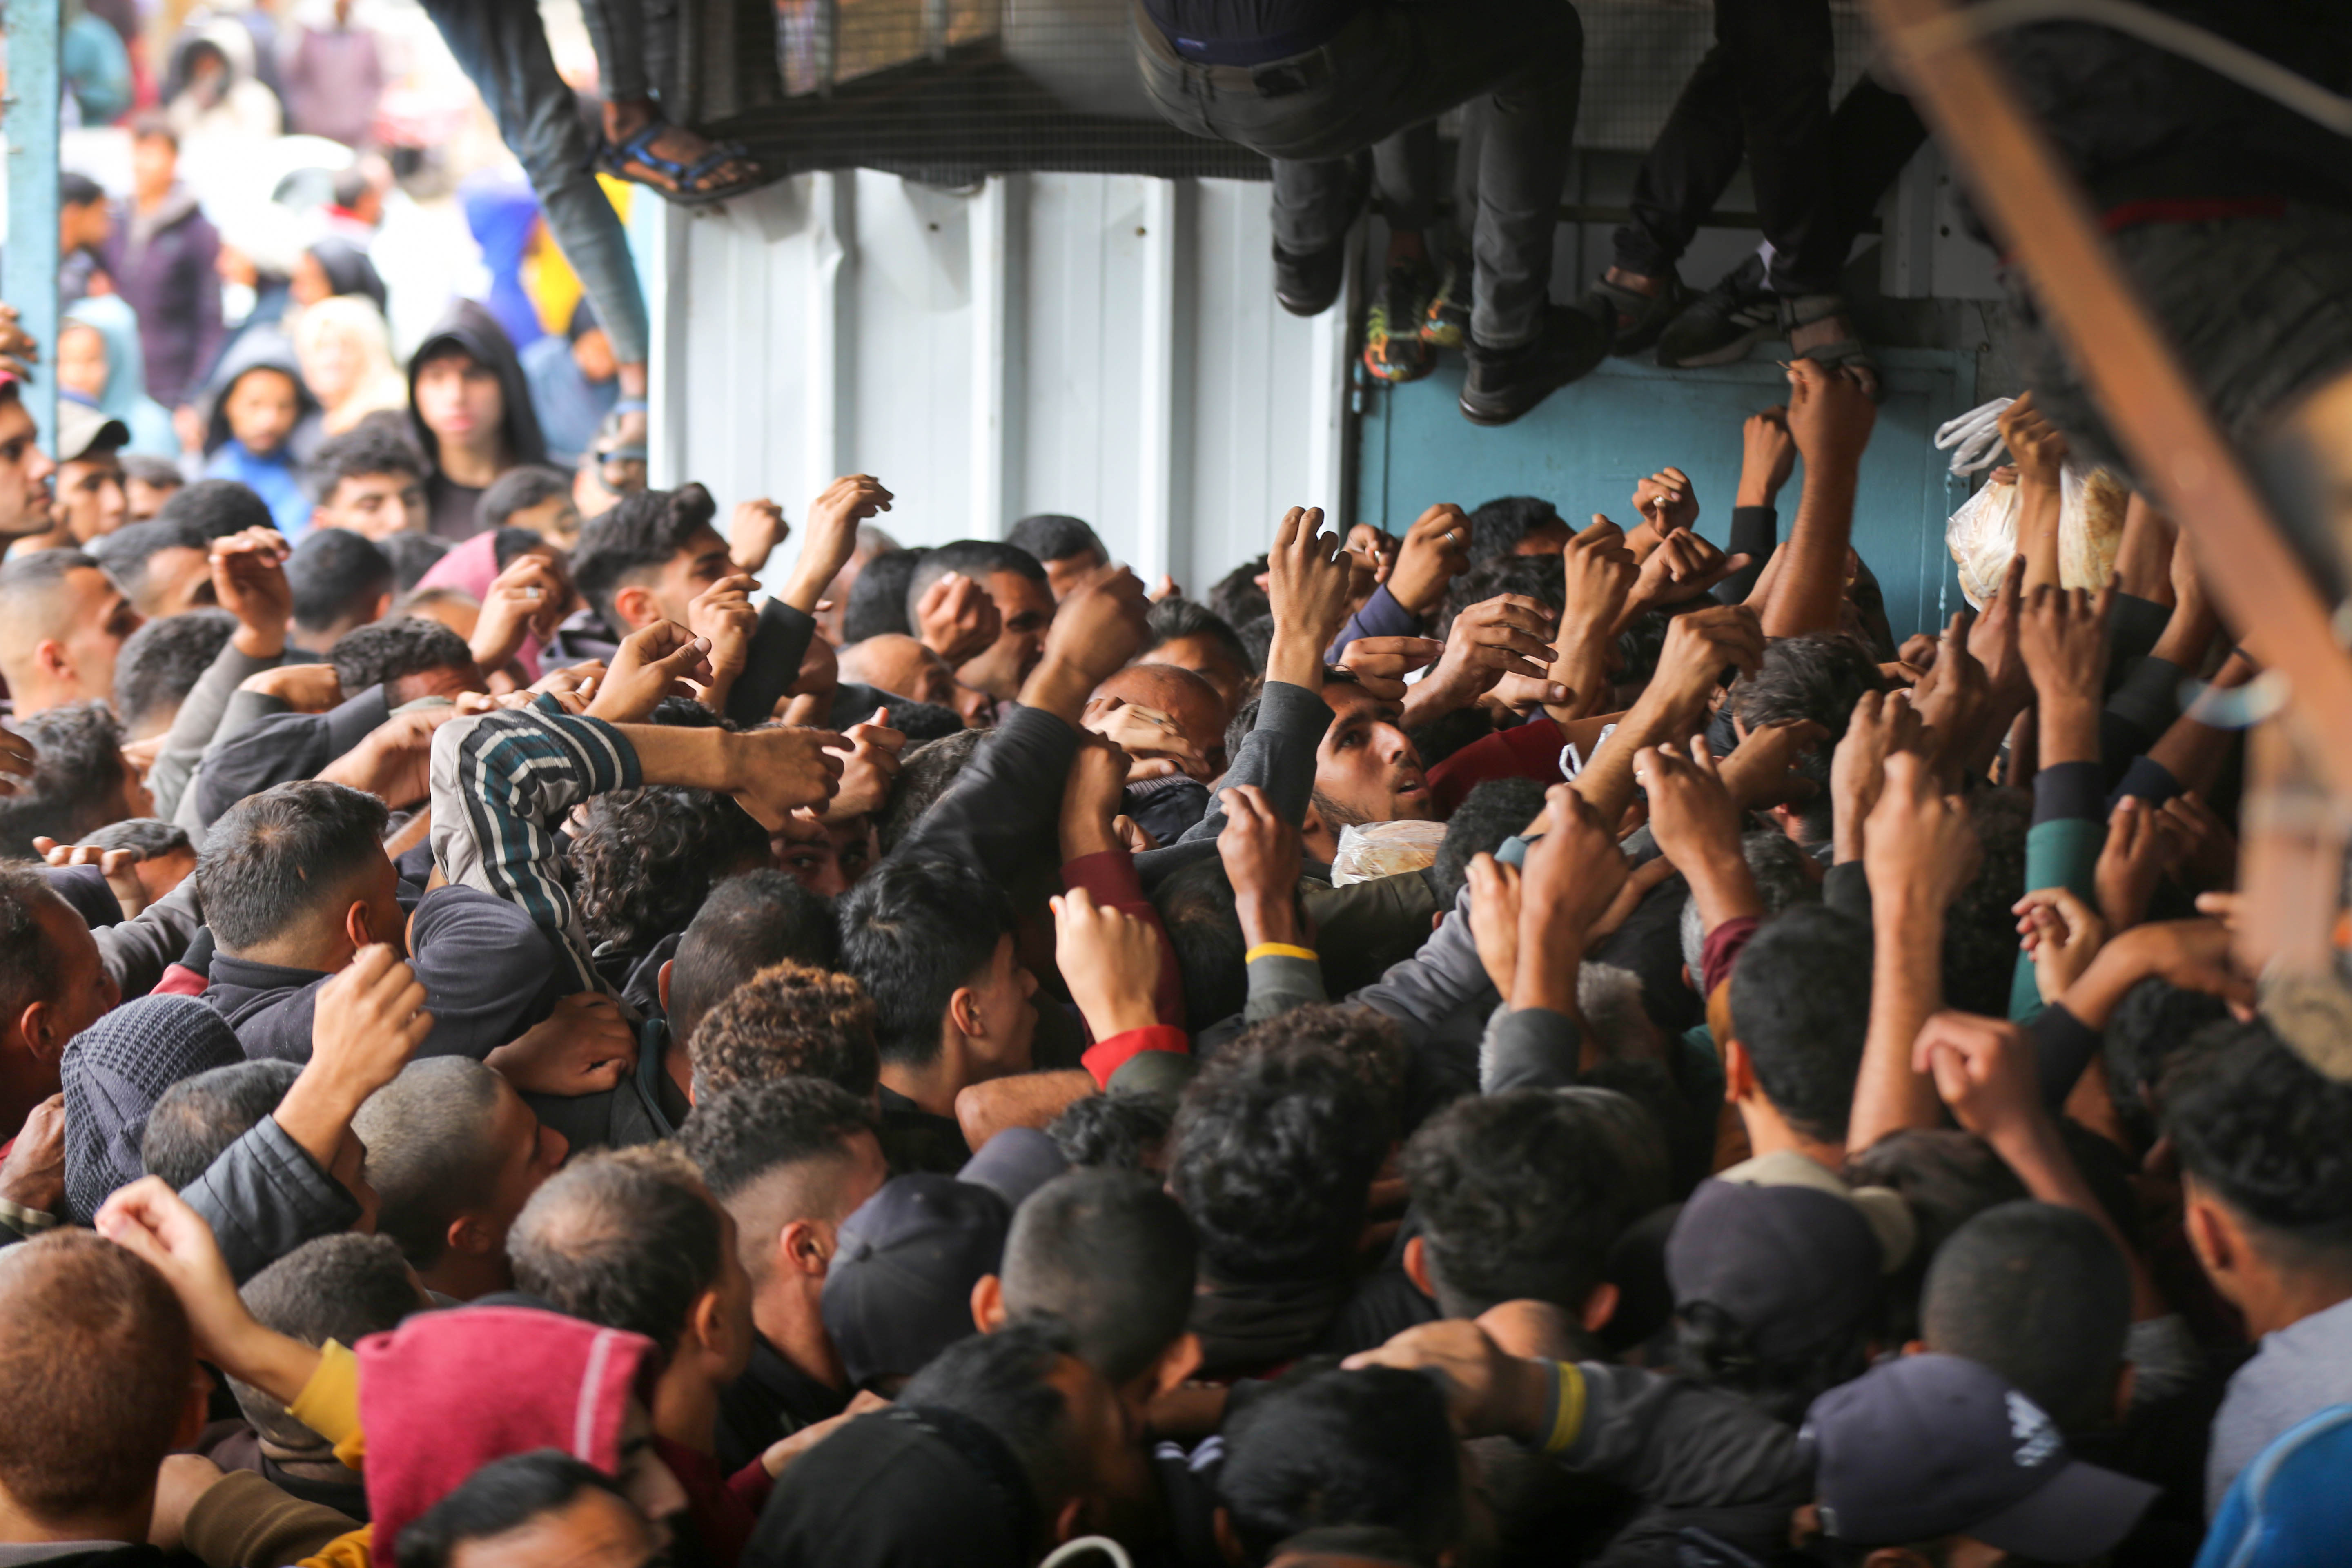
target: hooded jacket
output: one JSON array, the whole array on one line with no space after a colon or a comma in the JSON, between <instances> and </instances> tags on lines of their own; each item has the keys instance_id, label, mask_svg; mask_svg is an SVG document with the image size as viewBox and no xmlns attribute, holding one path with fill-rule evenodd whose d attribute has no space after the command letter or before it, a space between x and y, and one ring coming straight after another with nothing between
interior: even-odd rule
<instances>
[{"instance_id":1,"label":"hooded jacket","mask_svg":"<svg viewBox=\"0 0 2352 1568\"><path fill-rule=\"evenodd\" d=\"M87 325L100 334L108 368L107 384L96 405L109 417L121 420L131 434L126 452L177 458L180 447L168 410L149 395L138 314L120 295L88 296L77 301L64 313L67 323Z\"/></svg>"},{"instance_id":2,"label":"hooded jacket","mask_svg":"<svg viewBox=\"0 0 2352 1568\"><path fill-rule=\"evenodd\" d=\"M415 397L419 369L431 359L454 347L492 370L499 379L503 407L502 433L509 467L542 464L547 460L545 444L533 410L529 384L509 339L489 310L477 300L460 300L411 357L407 369L411 430L433 471L426 481L431 531L437 537L458 542L479 531L472 512L478 490L451 484L440 472L438 440L416 411Z\"/></svg>"},{"instance_id":3,"label":"hooded jacket","mask_svg":"<svg viewBox=\"0 0 2352 1568\"><path fill-rule=\"evenodd\" d=\"M109 1194L145 1174L142 1149L146 1121L157 1100L173 1084L205 1071L247 1059L232 1028L215 1010L191 996L148 996L119 1006L72 1039L63 1056L59 1069L67 1105L66 1184L69 1212L76 1223L88 1224Z\"/></svg>"},{"instance_id":4,"label":"hooded jacket","mask_svg":"<svg viewBox=\"0 0 2352 1568\"><path fill-rule=\"evenodd\" d=\"M480 1468L493 1460L542 1447L554 1447L610 1475L619 1474L628 1400L634 1391L649 1403L659 1363L656 1346L643 1336L527 1307L478 1306L416 1315L391 1332L370 1336L358 1345L358 1415L365 1438L364 1475L373 1523L371 1559L383 1564L395 1561L400 1532Z\"/></svg>"},{"instance_id":5,"label":"hooded jacket","mask_svg":"<svg viewBox=\"0 0 2352 1568\"><path fill-rule=\"evenodd\" d=\"M243 333L226 353L208 388L205 477L233 479L252 488L269 507L277 529L296 542L309 530L312 503L300 474L322 438L321 407L305 384L291 343L274 327ZM226 406L229 395L242 377L259 370L278 371L290 378L295 388L298 412L296 426L280 447L268 454L253 454L232 436Z\"/></svg>"},{"instance_id":6,"label":"hooded jacket","mask_svg":"<svg viewBox=\"0 0 2352 1568\"><path fill-rule=\"evenodd\" d=\"M187 186L175 184L154 212L142 215L132 203L120 209L105 248L104 264L121 298L136 312L150 395L169 408L194 395L202 372L218 353L225 336L216 265L221 239Z\"/></svg>"}]
</instances>

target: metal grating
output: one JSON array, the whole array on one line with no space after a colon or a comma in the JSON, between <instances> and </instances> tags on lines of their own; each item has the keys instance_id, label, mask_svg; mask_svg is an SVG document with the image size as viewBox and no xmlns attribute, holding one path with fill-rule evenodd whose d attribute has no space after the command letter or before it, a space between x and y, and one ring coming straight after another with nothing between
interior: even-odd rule
<instances>
[{"instance_id":1,"label":"metal grating","mask_svg":"<svg viewBox=\"0 0 2352 1568\"><path fill-rule=\"evenodd\" d=\"M795 172L867 166L954 187L999 172L1045 171L1265 179L1265 161L1240 147L1190 137L1160 122L1143 93L1133 65L1129 0L774 0L776 63L784 96L719 121L713 129L745 142L763 162ZM1638 153L1648 147L1711 39L1711 7L1703 0L1586 0L1578 6L1587 40L1577 145L1590 150ZM1839 45L1839 91L1858 76L1868 58L1867 28L1852 0L1832 0Z\"/></svg>"}]
</instances>

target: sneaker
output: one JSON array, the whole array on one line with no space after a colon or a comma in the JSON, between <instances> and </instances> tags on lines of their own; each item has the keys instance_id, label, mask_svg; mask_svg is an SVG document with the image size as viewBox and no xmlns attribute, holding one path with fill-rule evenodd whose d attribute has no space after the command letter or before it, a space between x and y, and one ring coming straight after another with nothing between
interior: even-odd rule
<instances>
[{"instance_id":1,"label":"sneaker","mask_svg":"<svg viewBox=\"0 0 2352 1568\"><path fill-rule=\"evenodd\" d=\"M1419 380L1434 368L1435 352L1420 336L1419 326L1435 286L1434 275L1425 263L1391 265L1371 304L1366 322L1363 363L1370 375L1383 383L1399 384Z\"/></svg>"},{"instance_id":2,"label":"sneaker","mask_svg":"<svg viewBox=\"0 0 2352 1568\"><path fill-rule=\"evenodd\" d=\"M1768 287L1762 256L1754 253L1698 298L1664 330L1658 342L1657 363L1667 368L1724 364L1743 359L1753 346L1777 335L1780 331L1780 299Z\"/></svg>"},{"instance_id":3,"label":"sneaker","mask_svg":"<svg viewBox=\"0 0 2352 1568\"><path fill-rule=\"evenodd\" d=\"M1612 324L1612 354L1629 356L1641 353L1657 342L1662 331L1685 310L1690 298L1676 274L1669 273L1657 294L1650 295L1610 281L1605 274L1595 279L1578 307L1594 318Z\"/></svg>"},{"instance_id":4,"label":"sneaker","mask_svg":"<svg viewBox=\"0 0 2352 1568\"><path fill-rule=\"evenodd\" d=\"M1589 374L1609 354L1612 329L1603 321L1581 310L1555 306L1549 309L1541 335L1532 343L1507 350L1487 349L1472 341L1469 346L1470 367L1459 399L1463 414L1474 423L1486 426L1508 425L1537 406L1552 392Z\"/></svg>"},{"instance_id":5,"label":"sneaker","mask_svg":"<svg viewBox=\"0 0 2352 1568\"><path fill-rule=\"evenodd\" d=\"M1466 346L1472 306L1471 291L1473 265L1467 258L1445 254L1443 258L1436 289L1430 299L1420 326L1421 341L1434 349L1455 350Z\"/></svg>"},{"instance_id":6,"label":"sneaker","mask_svg":"<svg viewBox=\"0 0 2352 1568\"><path fill-rule=\"evenodd\" d=\"M1344 242L1322 251L1297 257L1276 246L1274 250L1277 301L1290 313L1303 317L1318 317L1336 302L1345 278L1346 247Z\"/></svg>"}]
</instances>

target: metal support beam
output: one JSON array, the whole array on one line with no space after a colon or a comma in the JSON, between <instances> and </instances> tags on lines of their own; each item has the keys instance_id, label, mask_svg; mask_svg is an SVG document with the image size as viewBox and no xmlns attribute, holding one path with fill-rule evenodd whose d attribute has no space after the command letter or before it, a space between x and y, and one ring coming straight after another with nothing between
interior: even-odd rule
<instances>
[{"instance_id":1,"label":"metal support beam","mask_svg":"<svg viewBox=\"0 0 2352 1568\"><path fill-rule=\"evenodd\" d=\"M57 392L53 371L58 315L58 163L63 82L61 44L63 0L5 0L6 90L0 127L5 137L8 207L5 251L0 254L0 297L17 307L22 326L36 341L45 360L22 395L38 426L42 448L53 450Z\"/></svg>"},{"instance_id":2,"label":"metal support beam","mask_svg":"<svg viewBox=\"0 0 2352 1568\"><path fill-rule=\"evenodd\" d=\"M2038 302L2064 343L2137 473L2182 530L2228 623L2263 666L2285 673L2294 692L2288 714L2301 742L2340 795L2352 790L2352 663L2331 634L2327 606L2272 521L2240 458L2209 417L2203 401L2102 236L2083 192L1990 58L1953 24L1951 0L1867 0L1867 7L1911 97L2008 253L2024 267Z\"/></svg>"},{"instance_id":3,"label":"metal support beam","mask_svg":"<svg viewBox=\"0 0 2352 1568\"><path fill-rule=\"evenodd\" d=\"M1174 569L1174 466L1180 195L1174 180L1150 179L1143 182L1141 299L1138 313L1141 335L1139 360L1139 479L1135 531L1137 574L1149 585Z\"/></svg>"}]
</instances>

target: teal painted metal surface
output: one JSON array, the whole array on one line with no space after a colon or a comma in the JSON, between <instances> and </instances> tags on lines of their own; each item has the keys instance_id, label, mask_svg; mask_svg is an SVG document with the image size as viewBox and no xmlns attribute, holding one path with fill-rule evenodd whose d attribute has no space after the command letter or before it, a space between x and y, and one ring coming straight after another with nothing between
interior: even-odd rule
<instances>
[{"instance_id":1,"label":"teal painted metal surface","mask_svg":"<svg viewBox=\"0 0 2352 1568\"><path fill-rule=\"evenodd\" d=\"M1689 473L1703 509L1696 531L1719 544L1726 541L1740 465L1743 420L1754 411L1786 400L1785 347L1771 345L1743 363L1696 370L1665 372L1647 363L1614 358L1514 425L1495 430L1471 426L1457 410L1462 363L1449 356L1435 375L1401 387L1360 387L1357 517L1399 531L1431 503L1452 500L1469 508L1500 495L1544 496L1579 527L1597 511L1628 526L1638 520L1629 502L1636 480L1671 464ZM1975 355L1961 351L1879 350L1886 392L1860 478L1853 542L1883 585L1889 620L1897 637L1937 627L1965 605L1944 539L1945 520L1968 494L1967 482L1950 476L1931 440L1936 426L1975 405ZM1779 500L1781 538L1792 525L1804 476L1801 463Z\"/></svg>"},{"instance_id":2,"label":"teal painted metal surface","mask_svg":"<svg viewBox=\"0 0 2352 1568\"><path fill-rule=\"evenodd\" d=\"M39 426L41 447L52 451L57 387L52 371L58 313L58 168L62 76L61 35L63 0L5 0L4 23L6 36L7 90L0 128L6 141L8 226L5 252L0 252L0 297L17 307L22 324L38 343L43 358L23 395Z\"/></svg>"}]
</instances>

